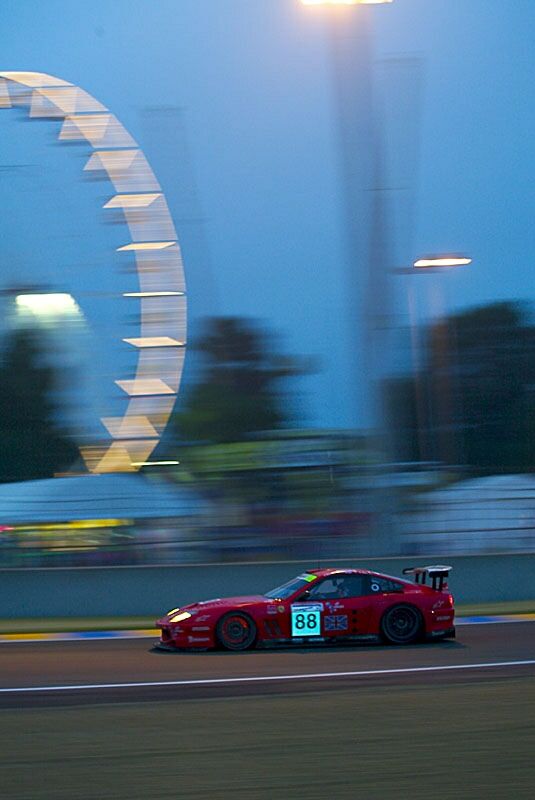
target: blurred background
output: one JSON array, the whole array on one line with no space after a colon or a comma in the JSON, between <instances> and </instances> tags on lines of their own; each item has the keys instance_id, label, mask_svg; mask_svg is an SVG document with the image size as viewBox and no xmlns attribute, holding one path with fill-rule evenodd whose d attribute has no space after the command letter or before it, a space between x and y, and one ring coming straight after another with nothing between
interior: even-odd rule
<instances>
[{"instance_id":1,"label":"blurred background","mask_svg":"<svg viewBox=\"0 0 535 800\"><path fill-rule=\"evenodd\" d=\"M532 208L535 182L529 148L535 122L530 96L535 70L529 33L535 10L522 0L513 16L505 4L434 2L411 0L318 8L293 0L208 2L42 3L28 1L0 9L4 68L57 75L90 95L58 95L59 89L5 72L0 80L0 195L2 214L0 301L0 567L35 567L242 562L535 551L535 341ZM105 165L110 152L144 161L133 176L124 166ZM104 176L86 166L97 154Z\"/></svg>"}]
</instances>

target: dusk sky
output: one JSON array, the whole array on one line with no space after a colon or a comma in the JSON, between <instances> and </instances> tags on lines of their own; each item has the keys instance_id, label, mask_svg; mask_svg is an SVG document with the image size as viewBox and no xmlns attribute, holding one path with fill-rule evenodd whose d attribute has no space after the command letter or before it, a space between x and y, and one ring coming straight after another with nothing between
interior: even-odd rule
<instances>
[{"instance_id":1,"label":"dusk sky","mask_svg":"<svg viewBox=\"0 0 535 800\"><path fill-rule=\"evenodd\" d=\"M280 347L291 353L318 356L322 371L299 382L305 424L337 428L354 425L355 411L349 405L350 346L344 321L347 315L346 269L331 64L324 19L333 9L304 8L297 0L100 0L90 2L20 0L1 3L2 69L43 71L80 85L112 110L143 148L166 193L183 250L192 323L207 314L245 315L262 319L280 338ZM374 60L405 56L418 59L422 93L404 130L390 129L386 137L396 156L388 163L405 163L396 146L409 139L419 142L410 165L408 190L415 211L391 228L392 268L403 267L422 254L456 251L471 255L474 265L453 275L417 277L420 308L423 315L432 279L443 311L508 298L533 299L535 160L534 52L535 4L532 0L396 0L392 5L342 10L350 24L358 25L361 12L372 17ZM129 233L105 225L96 199L112 194L81 179L82 155L75 149L49 147L58 128L56 123L24 124L17 111L6 110L0 117L0 199L7 210L2 227L2 284L38 279L85 294L97 285L116 291L116 260L109 247L126 242ZM91 325L114 330L119 318L112 306L88 313ZM396 321L406 321L403 303L407 278L397 277ZM365 394L356 417L367 422ZM388 176L395 187L399 175Z\"/></svg>"}]
</instances>

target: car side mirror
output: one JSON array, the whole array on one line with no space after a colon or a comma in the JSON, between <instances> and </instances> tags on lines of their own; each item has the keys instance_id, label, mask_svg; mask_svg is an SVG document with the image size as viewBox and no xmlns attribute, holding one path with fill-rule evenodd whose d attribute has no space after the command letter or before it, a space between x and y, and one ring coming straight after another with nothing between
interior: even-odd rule
<instances>
[{"instance_id":1,"label":"car side mirror","mask_svg":"<svg viewBox=\"0 0 535 800\"><path fill-rule=\"evenodd\" d=\"M307 589L300 595L299 599L301 600L305 600L309 598L310 594L310 590L308 589Z\"/></svg>"}]
</instances>

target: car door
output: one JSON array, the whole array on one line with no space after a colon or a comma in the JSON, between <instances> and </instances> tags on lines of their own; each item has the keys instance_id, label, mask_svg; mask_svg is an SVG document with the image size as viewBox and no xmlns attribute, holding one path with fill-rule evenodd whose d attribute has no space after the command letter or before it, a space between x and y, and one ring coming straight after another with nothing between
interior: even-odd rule
<instances>
[{"instance_id":1,"label":"car door","mask_svg":"<svg viewBox=\"0 0 535 800\"><path fill-rule=\"evenodd\" d=\"M370 604L370 596L366 591L367 583L364 575L356 573L335 573L316 582L291 604L290 613L291 638L321 636L327 638L340 638L367 633Z\"/></svg>"},{"instance_id":2,"label":"car door","mask_svg":"<svg viewBox=\"0 0 535 800\"><path fill-rule=\"evenodd\" d=\"M337 597L325 600L325 610L323 620L324 636L331 638L338 638L347 636L364 635L368 632L368 623L370 611L370 599L367 589L366 576L356 573L349 573L338 576Z\"/></svg>"}]
</instances>

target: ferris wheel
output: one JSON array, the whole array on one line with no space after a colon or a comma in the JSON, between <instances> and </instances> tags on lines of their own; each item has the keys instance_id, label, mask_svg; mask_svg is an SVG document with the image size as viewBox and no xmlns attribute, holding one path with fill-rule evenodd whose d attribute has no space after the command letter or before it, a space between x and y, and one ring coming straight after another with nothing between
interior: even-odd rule
<instances>
[{"instance_id":1,"label":"ferris wheel","mask_svg":"<svg viewBox=\"0 0 535 800\"><path fill-rule=\"evenodd\" d=\"M114 416L101 417L102 435L96 444L80 448L89 471L98 473L136 470L146 462L159 442L170 416L179 391L184 362L186 344L187 310L183 264L174 224L162 189L141 148L115 116L102 104L84 90L62 79L43 72L0 72L0 108L26 108L31 118L54 120L61 122L58 140L65 143L79 142L92 148L83 170L110 181L115 192L102 207L121 213L128 227L131 239L116 249L125 259L134 258L139 288L122 292L125 304L139 303L140 335L121 339L125 347L134 348L136 361L134 377L126 379L118 375L114 382L121 392L122 411Z\"/></svg>"}]
</instances>

